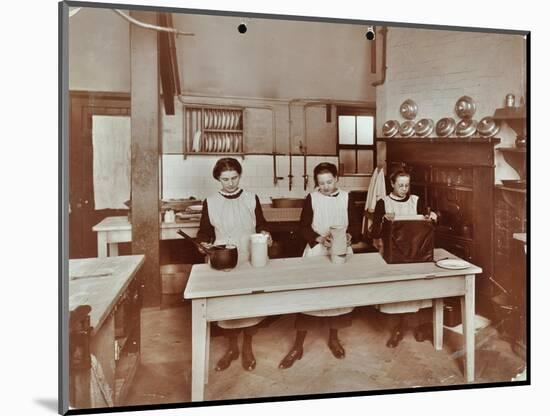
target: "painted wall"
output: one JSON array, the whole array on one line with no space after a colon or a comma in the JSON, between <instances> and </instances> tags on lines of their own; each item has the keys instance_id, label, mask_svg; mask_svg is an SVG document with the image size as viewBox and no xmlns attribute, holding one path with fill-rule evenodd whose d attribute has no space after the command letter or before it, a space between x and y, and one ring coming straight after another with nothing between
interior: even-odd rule
<instances>
[{"instance_id":1,"label":"painted wall","mask_svg":"<svg viewBox=\"0 0 550 416\"><path fill-rule=\"evenodd\" d=\"M75 90L121 92L130 92L130 37L129 24L111 10L104 9L82 8L77 14L70 18L69 25L69 90Z\"/></svg>"},{"instance_id":2,"label":"painted wall","mask_svg":"<svg viewBox=\"0 0 550 416\"><path fill-rule=\"evenodd\" d=\"M196 33L193 37L181 36L177 37L177 46L181 85L185 93L192 94L269 98L305 98L310 97L370 101L375 101L375 88L370 84L379 75L370 73L370 46L364 35L365 27L356 25L257 19L247 19L248 31L244 36L237 31L237 27L243 20L233 17L173 14L174 25L182 31ZM71 90L110 91L130 92L130 50L129 23L108 9L83 8L69 21L69 84Z\"/></svg>"},{"instance_id":3,"label":"painted wall","mask_svg":"<svg viewBox=\"0 0 550 416\"><path fill-rule=\"evenodd\" d=\"M417 118L432 118L435 122L443 117L453 117L459 120L454 111L454 106L458 98L464 95L472 97L477 102L477 111L473 118L479 120L484 117L493 115L496 108L503 107L506 94L513 93L518 104L525 95L525 41L520 35L509 35L411 29L405 28L390 28L388 36L387 61L388 66L386 84L377 88L377 132L381 137L381 129L385 121L392 119L403 121L399 113L399 106L404 100L411 98L418 104L419 110ZM496 180L506 178L515 179L519 176L504 160L500 152L496 151ZM501 146L513 146L516 137L514 132L503 123L499 136L502 140ZM384 157L384 152L380 152L380 157Z\"/></svg>"}]
</instances>

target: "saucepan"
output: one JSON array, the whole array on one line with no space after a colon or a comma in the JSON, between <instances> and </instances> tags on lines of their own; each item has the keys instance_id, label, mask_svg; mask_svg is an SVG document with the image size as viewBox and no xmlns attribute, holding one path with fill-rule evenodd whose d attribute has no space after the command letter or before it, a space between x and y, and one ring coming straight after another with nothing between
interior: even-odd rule
<instances>
[{"instance_id":1,"label":"saucepan","mask_svg":"<svg viewBox=\"0 0 550 416\"><path fill-rule=\"evenodd\" d=\"M209 247L205 247L196 242L195 240L180 229L177 233L192 243L199 251L208 253L210 266L217 270L229 271L237 266L238 258L238 251L236 246L232 245L213 245Z\"/></svg>"}]
</instances>

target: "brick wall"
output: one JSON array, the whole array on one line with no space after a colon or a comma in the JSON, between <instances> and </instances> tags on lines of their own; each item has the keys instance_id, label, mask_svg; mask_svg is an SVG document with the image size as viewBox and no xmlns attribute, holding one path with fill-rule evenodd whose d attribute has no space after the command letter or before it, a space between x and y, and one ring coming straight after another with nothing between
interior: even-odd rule
<instances>
[{"instance_id":1,"label":"brick wall","mask_svg":"<svg viewBox=\"0 0 550 416\"><path fill-rule=\"evenodd\" d=\"M465 94L471 97L477 102L477 111L473 118L479 121L483 117L493 115L496 108L503 107L506 94L511 93L515 95L517 104L525 94L525 79L524 38L519 35L510 35L415 29L405 28L390 28L388 32L387 57L387 74L385 84L377 88L377 131L379 136L385 121L392 119L403 121L399 113L399 106L406 99L411 98L418 104L419 110L417 118L431 118L435 122L444 117L453 117L458 121L454 108L457 99ZM519 176L503 159L499 152L496 152L496 179L515 179ZM500 146L511 146L515 140L515 134L508 126L503 125L498 136L503 140Z\"/></svg>"}]
</instances>

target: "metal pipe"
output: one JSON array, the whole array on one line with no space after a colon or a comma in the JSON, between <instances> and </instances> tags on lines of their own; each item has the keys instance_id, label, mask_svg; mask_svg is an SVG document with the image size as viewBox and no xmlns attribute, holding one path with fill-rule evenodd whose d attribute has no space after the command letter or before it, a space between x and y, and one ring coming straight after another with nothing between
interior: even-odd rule
<instances>
[{"instance_id":1,"label":"metal pipe","mask_svg":"<svg viewBox=\"0 0 550 416\"><path fill-rule=\"evenodd\" d=\"M387 63L386 53L387 49L387 40L388 28L384 26L380 29L380 33L383 37L382 48L382 76L381 80L373 82L371 85L375 87L379 86L384 84L386 79Z\"/></svg>"},{"instance_id":2,"label":"metal pipe","mask_svg":"<svg viewBox=\"0 0 550 416\"><path fill-rule=\"evenodd\" d=\"M177 35L190 36L194 36L194 33L187 32L183 32L177 29L173 28L154 25L142 22L132 17L127 15L120 10L116 9L110 9L114 12L119 15L130 23L145 29L153 30L161 32L166 32L173 33Z\"/></svg>"}]
</instances>

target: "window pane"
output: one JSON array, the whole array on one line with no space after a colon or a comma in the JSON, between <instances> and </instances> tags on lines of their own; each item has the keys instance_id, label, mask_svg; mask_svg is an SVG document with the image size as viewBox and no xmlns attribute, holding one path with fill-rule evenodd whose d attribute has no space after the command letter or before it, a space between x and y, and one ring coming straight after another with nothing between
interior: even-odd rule
<instances>
[{"instance_id":1,"label":"window pane","mask_svg":"<svg viewBox=\"0 0 550 416\"><path fill-rule=\"evenodd\" d=\"M355 150L341 149L339 153L339 175L351 174L355 174Z\"/></svg>"},{"instance_id":2,"label":"window pane","mask_svg":"<svg viewBox=\"0 0 550 416\"><path fill-rule=\"evenodd\" d=\"M364 173L368 174L372 173L374 169L373 158L373 150L358 150L358 173Z\"/></svg>"},{"instance_id":3,"label":"window pane","mask_svg":"<svg viewBox=\"0 0 550 416\"><path fill-rule=\"evenodd\" d=\"M363 145L372 145L373 143L374 121L374 117L370 116L357 116L357 136L358 144Z\"/></svg>"},{"instance_id":4,"label":"window pane","mask_svg":"<svg viewBox=\"0 0 550 416\"><path fill-rule=\"evenodd\" d=\"M344 145L355 144L355 116L338 116L339 139L339 143Z\"/></svg>"}]
</instances>

